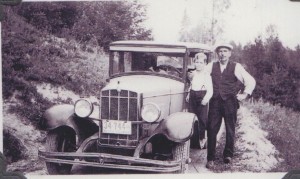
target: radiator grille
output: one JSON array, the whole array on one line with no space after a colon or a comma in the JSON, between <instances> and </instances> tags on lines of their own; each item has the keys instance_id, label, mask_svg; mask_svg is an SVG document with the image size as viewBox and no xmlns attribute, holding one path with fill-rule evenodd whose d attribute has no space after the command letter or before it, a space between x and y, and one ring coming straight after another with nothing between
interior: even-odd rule
<instances>
[{"instance_id":1,"label":"radiator grille","mask_svg":"<svg viewBox=\"0 0 300 179\"><path fill-rule=\"evenodd\" d=\"M129 121L138 121L138 97L137 93L126 90L122 90L119 92L116 90L105 90L107 91L102 91L101 96L101 101L100 106L101 110L100 117L102 119L114 120ZM132 123L132 135L110 134L100 133L100 143L107 145L132 146L136 146L138 141L140 130L138 124ZM99 130L102 131L102 129Z\"/></svg>"}]
</instances>

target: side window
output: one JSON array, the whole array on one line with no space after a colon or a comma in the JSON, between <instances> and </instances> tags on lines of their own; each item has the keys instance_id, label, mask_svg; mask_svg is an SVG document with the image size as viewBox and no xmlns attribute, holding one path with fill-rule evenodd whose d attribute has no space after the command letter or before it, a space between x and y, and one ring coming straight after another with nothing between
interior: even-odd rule
<instances>
[{"instance_id":1,"label":"side window","mask_svg":"<svg viewBox=\"0 0 300 179\"><path fill-rule=\"evenodd\" d=\"M112 67L113 74L115 74L119 72L119 67L118 69L119 65L119 53L118 52L114 52L113 55L113 69Z\"/></svg>"},{"instance_id":2,"label":"side window","mask_svg":"<svg viewBox=\"0 0 300 179\"><path fill-rule=\"evenodd\" d=\"M129 72L132 71L132 65L131 67L132 61L132 53L128 52L125 52L124 56L125 60L124 64L125 68L124 66L125 72Z\"/></svg>"}]
</instances>

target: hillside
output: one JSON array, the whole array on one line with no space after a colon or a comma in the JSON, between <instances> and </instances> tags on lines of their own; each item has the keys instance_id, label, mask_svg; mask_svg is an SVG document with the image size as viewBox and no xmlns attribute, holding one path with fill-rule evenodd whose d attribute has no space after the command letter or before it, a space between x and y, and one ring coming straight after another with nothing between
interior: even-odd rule
<instances>
[{"instance_id":1,"label":"hillside","mask_svg":"<svg viewBox=\"0 0 300 179\"><path fill-rule=\"evenodd\" d=\"M96 94L107 78L107 64L108 58L103 49L93 44L81 44L74 40L59 38L40 30L28 23L22 17L10 12L6 13L11 15L8 20L3 22L3 37L2 41L3 45L3 77L2 75L3 86L4 118L3 116L4 132L4 153L7 157L9 162L15 162L21 159L30 159L33 154L24 145L28 145L26 137L32 135L37 136L43 134L38 131L44 126L40 126L40 121L45 110L54 104L61 103L72 103L72 99L75 95L88 96ZM68 98L63 98L65 97L57 93L60 88L72 90L73 96L67 94ZM50 94L43 96L40 91L49 90L50 87L53 95L59 95L53 102ZM21 133L15 128L20 121L14 121L20 118L23 125L24 133ZM45 138L35 137L39 141L43 141ZM36 135L29 131L36 131ZM45 86L45 83L52 85Z\"/></svg>"}]
</instances>

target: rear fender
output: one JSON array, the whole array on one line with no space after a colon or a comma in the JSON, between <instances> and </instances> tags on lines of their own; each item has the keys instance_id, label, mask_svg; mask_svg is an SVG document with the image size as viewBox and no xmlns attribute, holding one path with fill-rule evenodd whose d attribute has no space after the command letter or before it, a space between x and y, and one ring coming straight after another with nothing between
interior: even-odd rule
<instances>
[{"instance_id":1,"label":"rear fender","mask_svg":"<svg viewBox=\"0 0 300 179\"><path fill-rule=\"evenodd\" d=\"M53 130L59 127L63 126L67 126L73 129L78 137L78 141L80 144L83 140L97 132L99 129L96 123L89 118L80 118L75 115L74 110L74 106L69 104L62 104L60 105L56 105L46 110L44 114L44 119L43 124L46 130Z\"/></svg>"}]
</instances>

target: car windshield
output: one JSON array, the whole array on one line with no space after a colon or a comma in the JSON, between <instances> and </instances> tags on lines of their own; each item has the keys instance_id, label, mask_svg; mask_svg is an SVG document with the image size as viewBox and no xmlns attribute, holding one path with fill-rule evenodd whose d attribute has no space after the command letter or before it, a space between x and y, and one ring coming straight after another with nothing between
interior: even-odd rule
<instances>
[{"instance_id":1,"label":"car windshield","mask_svg":"<svg viewBox=\"0 0 300 179\"><path fill-rule=\"evenodd\" d=\"M183 54L176 54L156 53L134 52L113 52L113 62L112 75L116 74L132 72L145 72L148 74L159 74L172 76L182 78L183 57L184 59Z\"/></svg>"}]
</instances>

